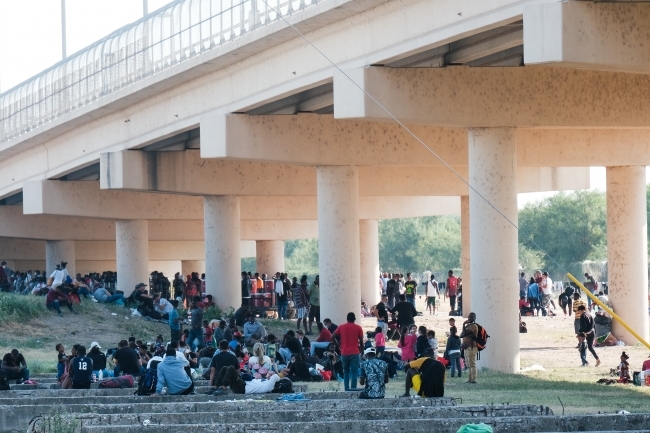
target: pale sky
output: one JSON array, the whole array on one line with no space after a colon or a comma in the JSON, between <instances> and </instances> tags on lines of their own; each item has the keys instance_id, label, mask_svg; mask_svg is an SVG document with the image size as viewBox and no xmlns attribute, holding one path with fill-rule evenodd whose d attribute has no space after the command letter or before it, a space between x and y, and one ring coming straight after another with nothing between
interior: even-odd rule
<instances>
[{"instance_id":1,"label":"pale sky","mask_svg":"<svg viewBox=\"0 0 650 433\"><path fill-rule=\"evenodd\" d=\"M60 61L62 56L61 41L61 0L0 0L0 94ZM143 7L143 0L66 0L67 54L70 55L91 44L117 29L142 17ZM604 167L591 167L591 188L606 191L605 172ZM518 195L518 204L520 208L528 203L537 201L556 193L530 193ZM170 2L170 0L148 0L148 11L152 12ZM650 173L647 168L647 178L650 179Z\"/></svg>"}]
</instances>

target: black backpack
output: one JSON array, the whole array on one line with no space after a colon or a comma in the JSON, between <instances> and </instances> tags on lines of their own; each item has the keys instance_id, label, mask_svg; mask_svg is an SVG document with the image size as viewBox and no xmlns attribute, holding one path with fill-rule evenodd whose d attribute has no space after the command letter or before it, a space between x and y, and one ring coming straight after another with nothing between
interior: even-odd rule
<instances>
[{"instance_id":1,"label":"black backpack","mask_svg":"<svg viewBox=\"0 0 650 433\"><path fill-rule=\"evenodd\" d=\"M4 370L0 370L0 391L5 391L10 390L10 387L6 373Z\"/></svg>"},{"instance_id":2,"label":"black backpack","mask_svg":"<svg viewBox=\"0 0 650 433\"><path fill-rule=\"evenodd\" d=\"M291 380L287 378L282 378L275 384L272 393L294 393L293 388Z\"/></svg>"},{"instance_id":3,"label":"black backpack","mask_svg":"<svg viewBox=\"0 0 650 433\"><path fill-rule=\"evenodd\" d=\"M138 381L138 388L135 394L141 396L148 396L153 394L156 392L157 380L157 369L149 368L143 372Z\"/></svg>"}]
</instances>

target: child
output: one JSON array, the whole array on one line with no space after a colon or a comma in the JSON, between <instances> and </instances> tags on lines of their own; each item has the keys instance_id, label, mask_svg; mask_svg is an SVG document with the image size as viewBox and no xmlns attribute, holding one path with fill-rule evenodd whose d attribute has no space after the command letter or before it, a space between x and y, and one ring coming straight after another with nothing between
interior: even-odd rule
<instances>
[{"instance_id":1,"label":"child","mask_svg":"<svg viewBox=\"0 0 650 433\"><path fill-rule=\"evenodd\" d=\"M435 336L435 331L431 330L430 329L427 333L428 343L429 341L429 346L434 350L434 354L437 359L438 353L438 341L436 337Z\"/></svg>"},{"instance_id":2,"label":"child","mask_svg":"<svg viewBox=\"0 0 650 433\"><path fill-rule=\"evenodd\" d=\"M450 318L449 321L450 330L453 327L455 327L455 320L454 318ZM450 331L447 331L446 334L447 337L451 336L450 335Z\"/></svg>"},{"instance_id":3,"label":"child","mask_svg":"<svg viewBox=\"0 0 650 433\"><path fill-rule=\"evenodd\" d=\"M57 376L57 380L59 380L60 381L65 372L65 367L67 359L67 354L66 356L65 351L64 344L60 343L56 345L55 349L56 349L58 353Z\"/></svg>"},{"instance_id":4,"label":"child","mask_svg":"<svg viewBox=\"0 0 650 433\"><path fill-rule=\"evenodd\" d=\"M418 329L418 335L416 343L416 358L420 358L420 357L424 356L425 351L430 347L429 342L427 336L427 328L424 326L420 326Z\"/></svg>"},{"instance_id":5,"label":"child","mask_svg":"<svg viewBox=\"0 0 650 433\"><path fill-rule=\"evenodd\" d=\"M401 336L399 342L398 347L402 349L401 360L405 363L415 359L415 347L417 336L410 332L406 326L401 327Z\"/></svg>"},{"instance_id":6,"label":"child","mask_svg":"<svg viewBox=\"0 0 650 433\"><path fill-rule=\"evenodd\" d=\"M206 320L203 321L204 335L204 343L203 341L204 346L208 347L212 347L213 345L212 337L213 333L213 330L211 326L209 326L209 322Z\"/></svg>"},{"instance_id":7,"label":"child","mask_svg":"<svg viewBox=\"0 0 650 433\"><path fill-rule=\"evenodd\" d=\"M386 340L385 336L383 333L383 328L379 326L375 328L375 337L374 337L376 353L376 358L380 360L383 355L385 350Z\"/></svg>"},{"instance_id":8,"label":"child","mask_svg":"<svg viewBox=\"0 0 650 433\"><path fill-rule=\"evenodd\" d=\"M586 354L587 346L585 341L586 337L585 333L581 331L578 335L578 349L582 363L582 367L585 367L589 365L586 358Z\"/></svg>"},{"instance_id":9,"label":"child","mask_svg":"<svg viewBox=\"0 0 650 433\"><path fill-rule=\"evenodd\" d=\"M629 356L623 351L620 357L621 362L619 365L620 374L618 382L621 383L629 383L631 379L629 371L629 364L628 362Z\"/></svg>"},{"instance_id":10,"label":"child","mask_svg":"<svg viewBox=\"0 0 650 433\"><path fill-rule=\"evenodd\" d=\"M181 337L180 341L185 342L187 342L187 340L189 337L189 331L188 329L184 329Z\"/></svg>"},{"instance_id":11,"label":"child","mask_svg":"<svg viewBox=\"0 0 650 433\"><path fill-rule=\"evenodd\" d=\"M450 362L451 368L451 377L454 377L455 371L457 368L458 372L458 377L462 377L461 362L460 364L461 346L461 341L457 334L457 329L454 325L450 330L450 335L447 340L446 349L445 351Z\"/></svg>"}]
</instances>

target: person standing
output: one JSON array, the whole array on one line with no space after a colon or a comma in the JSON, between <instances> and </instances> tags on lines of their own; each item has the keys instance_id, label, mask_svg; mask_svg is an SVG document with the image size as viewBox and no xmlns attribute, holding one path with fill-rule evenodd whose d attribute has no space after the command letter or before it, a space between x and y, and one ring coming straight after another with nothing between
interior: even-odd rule
<instances>
[{"instance_id":1,"label":"person standing","mask_svg":"<svg viewBox=\"0 0 650 433\"><path fill-rule=\"evenodd\" d=\"M196 301L191 301L191 327L187 343L188 343L193 351L197 350L198 345L202 345L204 340L203 325L203 309L199 308ZM197 344L194 343L198 340Z\"/></svg>"},{"instance_id":2,"label":"person standing","mask_svg":"<svg viewBox=\"0 0 650 433\"><path fill-rule=\"evenodd\" d=\"M531 277L530 281L527 288L527 300L534 315L536 311L538 316L540 312L540 304L539 300L540 290L538 285L533 277Z\"/></svg>"},{"instance_id":3,"label":"person standing","mask_svg":"<svg viewBox=\"0 0 650 433\"><path fill-rule=\"evenodd\" d=\"M528 282L525 277L525 273L521 272L520 274L519 283L520 290L519 294L520 298L522 297L526 297L527 295Z\"/></svg>"},{"instance_id":4,"label":"person standing","mask_svg":"<svg viewBox=\"0 0 650 433\"><path fill-rule=\"evenodd\" d=\"M276 276L274 287L275 287L275 292L277 296L278 315L281 320L287 320L287 310L289 302L289 290L285 287L284 280L287 276L278 272Z\"/></svg>"},{"instance_id":5,"label":"person standing","mask_svg":"<svg viewBox=\"0 0 650 433\"><path fill-rule=\"evenodd\" d=\"M415 307L410 303L406 301L405 295L399 295L400 302L395 305L395 307L389 310L392 313L397 313L397 320L400 327L406 326L409 327L415 324L414 318L417 314Z\"/></svg>"},{"instance_id":6,"label":"person standing","mask_svg":"<svg viewBox=\"0 0 650 433\"><path fill-rule=\"evenodd\" d=\"M448 270L448 277L446 285L447 289L447 294L449 298L450 303L451 311L456 311L456 298L458 286L458 280L455 276L453 270Z\"/></svg>"},{"instance_id":7,"label":"person standing","mask_svg":"<svg viewBox=\"0 0 650 433\"><path fill-rule=\"evenodd\" d=\"M417 290L417 284L416 282L412 280L411 273L407 273L407 280L405 284L404 285L405 289L406 301L410 303L415 307L415 298Z\"/></svg>"},{"instance_id":8,"label":"person standing","mask_svg":"<svg viewBox=\"0 0 650 433\"><path fill-rule=\"evenodd\" d=\"M385 395L385 384L389 382L388 369L388 365L385 361L376 358L376 353L375 348L370 347L363 352L367 360L360 363L360 384L366 388L359 395L359 399L382 399Z\"/></svg>"},{"instance_id":9,"label":"person standing","mask_svg":"<svg viewBox=\"0 0 650 433\"><path fill-rule=\"evenodd\" d=\"M383 294L381 298L381 302L377 304L374 311L377 319L377 326L381 328L384 335L388 334L387 333L388 327L388 313L386 305L388 301L388 295Z\"/></svg>"},{"instance_id":10,"label":"person standing","mask_svg":"<svg viewBox=\"0 0 650 433\"><path fill-rule=\"evenodd\" d=\"M93 361L90 357L86 356L86 350L85 346L79 346L77 349L77 356L70 361L70 368L72 380L72 389L90 389L92 379L92 375L94 370L93 365Z\"/></svg>"},{"instance_id":11,"label":"person standing","mask_svg":"<svg viewBox=\"0 0 650 433\"><path fill-rule=\"evenodd\" d=\"M549 306L551 299L553 283L551 278L548 276L548 272L544 271L542 275L542 281L540 285L542 292L542 311L543 315L550 315L550 308Z\"/></svg>"},{"instance_id":12,"label":"person standing","mask_svg":"<svg viewBox=\"0 0 650 433\"><path fill-rule=\"evenodd\" d=\"M181 328L180 324L181 320L177 309L179 304L178 300L173 300L169 302L173 307L171 312L169 314L169 318L168 322L171 330L171 341L179 341L181 336Z\"/></svg>"},{"instance_id":13,"label":"person standing","mask_svg":"<svg viewBox=\"0 0 650 433\"><path fill-rule=\"evenodd\" d=\"M583 310L578 307L582 306L586 306L585 302L581 298L580 293L575 292L573 296L574 300L573 301L574 323L574 331L577 336L580 332L580 320Z\"/></svg>"},{"instance_id":14,"label":"person standing","mask_svg":"<svg viewBox=\"0 0 650 433\"><path fill-rule=\"evenodd\" d=\"M246 272L242 272L241 290L242 302L243 305L250 305L252 286L251 280Z\"/></svg>"},{"instance_id":15,"label":"person standing","mask_svg":"<svg viewBox=\"0 0 650 433\"><path fill-rule=\"evenodd\" d=\"M332 340L338 338L340 342L341 358L344 375L344 387L345 391L357 391L357 377L359 366L359 356L364 345L363 338L363 330L360 326L355 324L356 316L352 311L347 314L347 323L338 326L332 335Z\"/></svg>"},{"instance_id":16,"label":"person standing","mask_svg":"<svg viewBox=\"0 0 650 433\"><path fill-rule=\"evenodd\" d=\"M307 290L307 276L303 275L300 282L294 290L294 296L297 320L297 330L300 330L302 321L305 333L308 333L307 322L308 314L310 308L309 305L309 296Z\"/></svg>"},{"instance_id":17,"label":"person standing","mask_svg":"<svg viewBox=\"0 0 650 433\"><path fill-rule=\"evenodd\" d=\"M386 286L387 287L386 292L388 299L388 308L393 308L395 304L395 293L399 294L398 284L396 280L396 274L392 274L390 279L387 281Z\"/></svg>"},{"instance_id":18,"label":"person standing","mask_svg":"<svg viewBox=\"0 0 650 433\"><path fill-rule=\"evenodd\" d=\"M599 358L597 354L594 349L593 345L595 338L595 334L594 323L593 319L590 314L586 312L586 307L583 302L583 305L579 305L577 310L580 315L580 320L579 318L580 325L578 335L580 335L580 333L584 333L587 344L587 347L596 360L595 366L598 367L601 363Z\"/></svg>"},{"instance_id":19,"label":"person standing","mask_svg":"<svg viewBox=\"0 0 650 433\"><path fill-rule=\"evenodd\" d=\"M464 350L465 360L469 368L469 379L467 383L476 384L477 375L476 362L478 351L475 340L478 335L478 327L476 324L476 314L472 312L468 315L468 320L463 325L463 330L460 336L462 339L462 344L461 346Z\"/></svg>"},{"instance_id":20,"label":"person standing","mask_svg":"<svg viewBox=\"0 0 650 433\"><path fill-rule=\"evenodd\" d=\"M310 305L309 312L309 330L308 335L312 335L312 324L315 320L317 323L320 322L320 301L319 278L317 274L312 284L308 286L307 292L309 300Z\"/></svg>"},{"instance_id":21,"label":"person standing","mask_svg":"<svg viewBox=\"0 0 650 433\"><path fill-rule=\"evenodd\" d=\"M436 314L436 297L439 297L439 293L438 284L435 279L435 275L432 274L429 281L427 282L426 287L427 308L431 316Z\"/></svg>"}]
</instances>

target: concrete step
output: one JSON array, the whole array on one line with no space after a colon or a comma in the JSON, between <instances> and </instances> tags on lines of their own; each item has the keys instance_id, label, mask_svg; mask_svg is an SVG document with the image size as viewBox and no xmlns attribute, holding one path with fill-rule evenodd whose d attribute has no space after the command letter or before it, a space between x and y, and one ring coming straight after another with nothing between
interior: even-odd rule
<instances>
[{"instance_id":1,"label":"concrete step","mask_svg":"<svg viewBox=\"0 0 650 433\"><path fill-rule=\"evenodd\" d=\"M39 379L32 379L38 382L38 385L14 384L9 383L12 390L27 390L50 389L60 389L61 387L60 383L55 379L47 379L43 380ZM196 387L209 387L209 381L200 380L194 382ZM99 382L94 382L96 383L91 383L91 389L98 389ZM294 388L305 389L305 385L294 384ZM136 383L137 386L137 380Z\"/></svg>"},{"instance_id":2,"label":"concrete step","mask_svg":"<svg viewBox=\"0 0 650 433\"><path fill-rule=\"evenodd\" d=\"M327 409L331 411L350 413L362 409L382 408L388 413L400 408L451 407L456 403L452 398L427 399L407 399L359 400L355 393L330 393L304 394L306 398L314 398L310 401L292 402L284 402L274 401L280 394L239 395L217 398L205 395L146 397L131 396L119 397L97 396L91 397L40 398L15 400L11 403L0 406L0 433L8 432L13 429L24 431L30 420L37 416L47 415L59 408L66 412L88 415L101 414L175 413L179 419L195 412L237 412L246 414L266 412L271 404L274 411L303 411ZM537 406L531 406L530 411L534 411Z\"/></svg>"},{"instance_id":3,"label":"concrete step","mask_svg":"<svg viewBox=\"0 0 650 433\"><path fill-rule=\"evenodd\" d=\"M406 431L414 433L430 433L433 429L437 433L456 433L460 427L468 423L466 418L433 418L426 422L421 419L404 419L397 423L393 420L362 420L326 421L271 423L241 423L224 425L215 423L191 424L154 424L145 420L137 425L85 425L90 420L83 420L83 431L89 433L142 433L142 431L159 431L163 428L167 431L190 431L194 433L205 433L217 431L226 431L230 433L328 433L332 432L363 433L370 431L381 433L393 433L398 426L400 431ZM650 414L632 414L630 415L582 415L561 417L551 416L495 417L479 417L470 419L474 423L484 423L493 427L494 431L499 433L548 432L589 431L597 432L616 431L643 431L650 423ZM344 412L343 417L357 417Z\"/></svg>"},{"instance_id":4,"label":"concrete step","mask_svg":"<svg viewBox=\"0 0 650 433\"><path fill-rule=\"evenodd\" d=\"M359 407L356 401L347 400L347 404L332 408L326 408L308 409L273 405L272 410L268 410L268 403L262 406L258 405L254 418L257 423L314 422L340 421L343 414L353 412L356 420L391 420L395 421L407 419L460 418L482 417L543 416L547 411L542 406L450 406L446 407L434 406L424 407L420 406L408 407L403 407L398 410L387 410L387 405L374 405L370 407ZM242 413L250 413L250 406L247 410L215 411L213 407L204 412L194 412L191 417L180 416L172 405L169 409L174 413L138 413L134 414L115 412L108 414L83 414L86 419L83 425L122 425L126 426L140 424L147 420L152 424L160 425L185 423L192 424L199 418L202 422L216 424L231 424L240 423L242 419Z\"/></svg>"}]
</instances>

